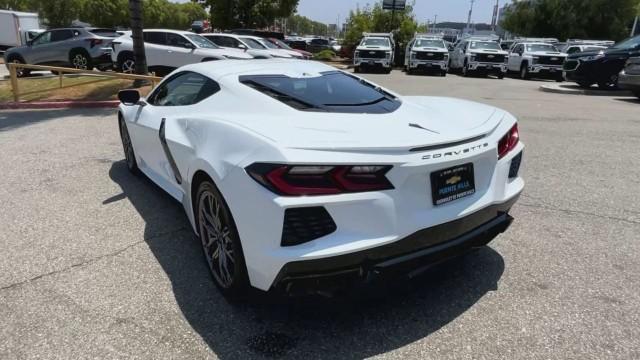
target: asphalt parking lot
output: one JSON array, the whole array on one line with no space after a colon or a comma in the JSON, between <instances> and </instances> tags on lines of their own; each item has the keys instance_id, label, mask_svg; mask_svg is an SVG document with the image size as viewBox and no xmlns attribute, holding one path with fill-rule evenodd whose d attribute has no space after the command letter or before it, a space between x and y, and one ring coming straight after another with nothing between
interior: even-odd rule
<instances>
[{"instance_id":1,"label":"asphalt parking lot","mask_svg":"<svg viewBox=\"0 0 640 360\"><path fill-rule=\"evenodd\" d=\"M404 95L452 96L483 102L507 109L519 118L522 139L526 144L524 167L525 192L512 212L516 220L511 228L486 248L439 266L417 279L385 290L382 295L330 300L303 299L288 303L227 304L215 288L181 206L147 180L127 173L113 110L0 111L0 250L0 358L260 358L353 359L369 357L415 359L640 359L640 130L640 101L632 98L563 95L538 92L540 82L473 78L408 76L397 70L390 75L365 75L371 79Z\"/></svg>"}]
</instances>

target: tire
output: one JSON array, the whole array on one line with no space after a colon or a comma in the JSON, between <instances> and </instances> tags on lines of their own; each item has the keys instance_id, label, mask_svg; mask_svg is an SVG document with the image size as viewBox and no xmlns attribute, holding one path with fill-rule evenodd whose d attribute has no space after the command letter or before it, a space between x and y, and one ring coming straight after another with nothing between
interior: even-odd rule
<instances>
[{"instance_id":1,"label":"tire","mask_svg":"<svg viewBox=\"0 0 640 360\"><path fill-rule=\"evenodd\" d=\"M86 70L93 70L93 66L92 59L86 51L82 50L76 50L71 52L70 57L70 62L73 68L77 69Z\"/></svg>"},{"instance_id":2,"label":"tire","mask_svg":"<svg viewBox=\"0 0 640 360\"><path fill-rule=\"evenodd\" d=\"M530 78L530 76L527 63L525 63L521 65L520 72L520 78L523 80L529 80Z\"/></svg>"},{"instance_id":3,"label":"tire","mask_svg":"<svg viewBox=\"0 0 640 360\"><path fill-rule=\"evenodd\" d=\"M559 83L561 83L565 81L564 77L560 74L561 75L557 75L555 81Z\"/></svg>"},{"instance_id":4,"label":"tire","mask_svg":"<svg viewBox=\"0 0 640 360\"><path fill-rule=\"evenodd\" d=\"M118 62L117 66L117 70L122 73L132 74L135 73L135 61L132 55L128 54L124 54L126 55L121 56L121 58Z\"/></svg>"},{"instance_id":5,"label":"tire","mask_svg":"<svg viewBox=\"0 0 640 360\"><path fill-rule=\"evenodd\" d=\"M618 75L616 74L609 77L611 78L606 81L602 81L597 83L599 88L603 89L604 90L617 89L618 87Z\"/></svg>"},{"instance_id":6,"label":"tire","mask_svg":"<svg viewBox=\"0 0 640 360\"><path fill-rule=\"evenodd\" d=\"M637 90L633 91L634 96L638 97L640 100L640 90Z\"/></svg>"},{"instance_id":7,"label":"tire","mask_svg":"<svg viewBox=\"0 0 640 360\"><path fill-rule=\"evenodd\" d=\"M360 73L361 71L360 67L359 66L355 66L357 67L354 67L354 73Z\"/></svg>"},{"instance_id":8,"label":"tire","mask_svg":"<svg viewBox=\"0 0 640 360\"><path fill-rule=\"evenodd\" d=\"M223 197L211 180L204 180L199 184L195 203L196 211L195 218L204 255L208 265L215 284L224 296L231 300L241 300L248 294L250 287L246 266L238 232L229 209Z\"/></svg>"},{"instance_id":9,"label":"tire","mask_svg":"<svg viewBox=\"0 0 640 360\"><path fill-rule=\"evenodd\" d=\"M580 81L576 83L580 86L578 87L584 88L586 89L591 87L593 83L588 82L584 81Z\"/></svg>"},{"instance_id":10,"label":"tire","mask_svg":"<svg viewBox=\"0 0 640 360\"><path fill-rule=\"evenodd\" d=\"M123 118L119 115L119 123L120 133L123 149L128 170L135 175L139 174L139 170L135 156L134 148L133 147L126 124Z\"/></svg>"},{"instance_id":11,"label":"tire","mask_svg":"<svg viewBox=\"0 0 640 360\"><path fill-rule=\"evenodd\" d=\"M440 73L441 78L442 77L446 77L447 76L447 72L446 70L442 70Z\"/></svg>"},{"instance_id":12,"label":"tire","mask_svg":"<svg viewBox=\"0 0 640 360\"><path fill-rule=\"evenodd\" d=\"M469 77L471 74L471 70L468 69L468 65L466 61L465 61L464 65L462 69L462 75L465 77Z\"/></svg>"},{"instance_id":13,"label":"tire","mask_svg":"<svg viewBox=\"0 0 640 360\"><path fill-rule=\"evenodd\" d=\"M407 72L408 75L414 75L415 73L415 72L412 68L408 67L406 72Z\"/></svg>"},{"instance_id":14,"label":"tire","mask_svg":"<svg viewBox=\"0 0 640 360\"><path fill-rule=\"evenodd\" d=\"M391 73L393 69L391 68L387 69L386 68L383 72L386 74L390 74Z\"/></svg>"},{"instance_id":15,"label":"tire","mask_svg":"<svg viewBox=\"0 0 640 360\"><path fill-rule=\"evenodd\" d=\"M505 73L503 72L501 72L497 74L497 78L501 80L504 79L505 75Z\"/></svg>"},{"instance_id":16,"label":"tire","mask_svg":"<svg viewBox=\"0 0 640 360\"><path fill-rule=\"evenodd\" d=\"M30 76L31 70L27 69L16 69L17 77L21 78ZM24 60L20 57L15 55L9 57L8 62L11 63L22 64L26 64Z\"/></svg>"}]
</instances>

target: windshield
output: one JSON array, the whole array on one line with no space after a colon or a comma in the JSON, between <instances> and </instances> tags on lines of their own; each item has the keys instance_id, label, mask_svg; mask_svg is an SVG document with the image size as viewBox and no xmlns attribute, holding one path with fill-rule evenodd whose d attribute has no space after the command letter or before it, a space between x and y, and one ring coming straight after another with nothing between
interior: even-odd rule
<instances>
[{"instance_id":1,"label":"windshield","mask_svg":"<svg viewBox=\"0 0 640 360\"><path fill-rule=\"evenodd\" d=\"M271 42L265 39L263 39L259 41L259 42L266 47L272 49L279 49L279 47Z\"/></svg>"},{"instance_id":2,"label":"windshield","mask_svg":"<svg viewBox=\"0 0 640 360\"><path fill-rule=\"evenodd\" d=\"M309 111L343 112L352 113L388 113L394 111L400 106L400 102L392 95L364 81L350 75L336 71L329 71L316 77L294 78L282 75L249 75L240 77L240 82L256 90L298 110Z\"/></svg>"},{"instance_id":3,"label":"windshield","mask_svg":"<svg viewBox=\"0 0 640 360\"><path fill-rule=\"evenodd\" d=\"M266 49L266 47L259 42L251 38L243 37L241 38L240 38L249 48L256 49Z\"/></svg>"},{"instance_id":4,"label":"windshield","mask_svg":"<svg viewBox=\"0 0 640 360\"><path fill-rule=\"evenodd\" d=\"M527 50L527 52L556 52L560 51L554 46L549 44L532 44L526 46Z\"/></svg>"},{"instance_id":5,"label":"windshield","mask_svg":"<svg viewBox=\"0 0 640 360\"><path fill-rule=\"evenodd\" d=\"M368 39L364 39L361 45L366 46L375 46L388 47L390 46L389 41L388 39L384 38L366 38Z\"/></svg>"},{"instance_id":6,"label":"windshield","mask_svg":"<svg viewBox=\"0 0 640 360\"><path fill-rule=\"evenodd\" d=\"M637 37L630 38L619 43L613 46L613 48L618 49L632 49L637 48L640 44L640 36L635 36Z\"/></svg>"},{"instance_id":7,"label":"windshield","mask_svg":"<svg viewBox=\"0 0 640 360\"><path fill-rule=\"evenodd\" d=\"M292 50L292 48L284 42L278 39L272 39L272 41L273 41L281 48L289 50Z\"/></svg>"},{"instance_id":8,"label":"windshield","mask_svg":"<svg viewBox=\"0 0 640 360\"><path fill-rule=\"evenodd\" d=\"M421 40L416 40L414 47L429 47L444 48L445 46L443 41L441 40L429 40L423 39Z\"/></svg>"},{"instance_id":9,"label":"windshield","mask_svg":"<svg viewBox=\"0 0 640 360\"><path fill-rule=\"evenodd\" d=\"M220 47L218 46L209 40L202 36L193 34L185 34L186 37L194 43L200 48L209 48L216 49Z\"/></svg>"},{"instance_id":10,"label":"windshield","mask_svg":"<svg viewBox=\"0 0 640 360\"><path fill-rule=\"evenodd\" d=\"M470 49L477 49L496 50L501 50L501 49L500 45L496 42L490 41L474 41L470 42Z\"/></svg>"}]
</instances>

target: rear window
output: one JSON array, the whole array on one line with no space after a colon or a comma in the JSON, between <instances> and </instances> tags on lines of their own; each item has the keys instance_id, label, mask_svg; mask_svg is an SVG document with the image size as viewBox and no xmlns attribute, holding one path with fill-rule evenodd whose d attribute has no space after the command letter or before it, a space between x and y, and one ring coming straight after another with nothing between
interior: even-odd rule
<instances>
[{"instance_id":1,"label":"rear window","mask_svg":"<svg viewBox=\"0 0 640 360\"><path fill-rule=\"evenodd\" d=\"M258 91L298 110L343 113L365 113L380 114L393 112L401 105L400 101L391 94L365 81L338 71L323 72L318 77L293 78L282 75L252 75L240 76L240 82Z\"/></svg>"}]
</instances>

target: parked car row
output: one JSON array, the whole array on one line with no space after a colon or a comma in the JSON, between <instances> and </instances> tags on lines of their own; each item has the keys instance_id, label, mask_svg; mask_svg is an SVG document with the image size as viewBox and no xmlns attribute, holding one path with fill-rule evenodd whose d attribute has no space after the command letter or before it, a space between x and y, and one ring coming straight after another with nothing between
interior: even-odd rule
<instances>
[{"instance_id":1,"label":"parked car row","mask_svg":"<svg viewBox=\"0 0 640 360\"><path fill-rule=\"evenodd\" d=\"M148 29L143 32L148 69L158 75L165 75L181 66L193 63L229 59L256 59L285 58L310 59L311 53L292 49L279 39L224 33L205 33L200 35L192 32L162 29ZM91 28L66 28L45 31L23 46L12 48L5 53L5 62L70 67L91 70L95 68L102 70L114 69L128 74L135 70L135 59L133 53L133 41L130 32L119 33L111 29ZM19 71L18 76L29 75L29 70L24 69Z\"/></svg>"},{"instance_id":2,"label":"parked car row","mask_svg":"<svg viewBox=\"0 0 640 360\"><path fill-rule=\"evenodd\" d=\"M640 35L615 44L609 41L569 40L561 45L557 39L544 38L520 38L503 42L493 36L473 36L460 39L452 48L440 37L433 34L418 34L408 43L405 51L404 68L409 75L419 71L435 73L445 77L448 72L460 72L463 76L478 75L494 75L500 80L509 72L516 74L522 79L540 78L553 79L559 82L567 80L575 82L581 86L587 88L595 84L604 89L619 87L629 89L640 96ZM355 72L373 69L382 70L387 73L391 72L393 63L395 46L392 34L369 34L365 33L354 54L353 61Z\"/></svg>"}]
</instances>

